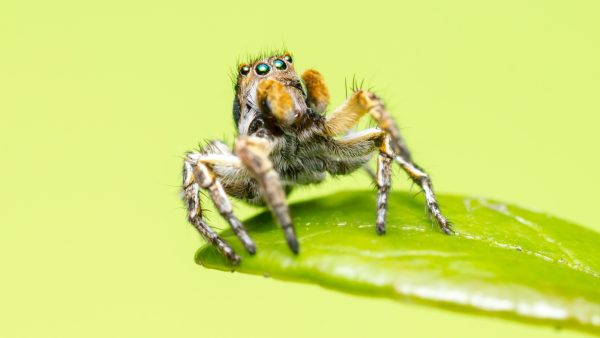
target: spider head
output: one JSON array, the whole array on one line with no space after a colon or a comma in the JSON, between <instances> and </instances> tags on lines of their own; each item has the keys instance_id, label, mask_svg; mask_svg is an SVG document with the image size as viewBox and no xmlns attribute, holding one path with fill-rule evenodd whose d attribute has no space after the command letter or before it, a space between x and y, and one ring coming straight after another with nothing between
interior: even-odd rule
<instances>
[{"instance_id":1,"label":"spider head","mask_svg":"<svg viewBox=\"0 0 600 338\"><path fill-rule=\"evenodd\" d=\"M237 70L237 77L235 86L234 115L234 119L237 125L241 117L243 117L245 111L254 110L258 110L258 103L256 99L258 86L261 81L268 79L276 80L285 86L292 99L297 110L302 110L306 109L306 94L302 86L302 82L294 69L292 55L287 53L258 58L248 63L240 64Z\"/></svg>"}]
</instances>

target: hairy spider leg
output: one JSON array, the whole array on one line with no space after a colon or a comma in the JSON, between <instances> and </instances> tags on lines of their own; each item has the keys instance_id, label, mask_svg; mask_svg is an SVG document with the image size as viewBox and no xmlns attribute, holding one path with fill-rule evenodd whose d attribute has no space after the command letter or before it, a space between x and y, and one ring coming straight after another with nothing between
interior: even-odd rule
<instances>
[{"instance_id":1,"label":"hairy spider leg","mask_svg":"<svg viewBox=\"0 0 600 338\"><path fill-rule=\"evenodd\" d=\"M425 194L427 208L430 215L434 217L438 225L444 233L448 234L452 233L451 225L441 212L432 186L432 182L428 174L413 162L409 151L393 118L385 108L383 101L374 94L367 91L360 90L353 93L351 97L328 117L325 123L325 131L331 136L343 134L356 124L362 116L368 113L377 123L378 127L385 131L389 138L389 150L387 150L387 155L395 159L400 166L411 178L414 182L418 184Z\"/></svg>"},{"instance_id":2,"label":"hairy spider leg","mask_svg":"<svg viewBox=\"0 0 600 338\"><path fill-rule=\"evenodd\" d=\"M218 178L210 167L212 165L217 165L237 167L241 167L241 162L237 157L232 155L189 153L186 157L184 164L184 199L187 203L189 212L188 219L199 231L203 237L216 246L216 248L234 263L239 263L239 257L228 244L217 236L206 224L202 218L202 212L200 204L199 188L206 189L219 212L222 217L226 219L229 224L236 235L250 254L256 253L256 247L240 221L235 215L231 204Z\"/></svg>"},{"instance_id":3,"label":"hairy spider leg","mask_svg":"<svg viewBox=\"0 0 600 338\"><path fill-rule=\"evenodd\" d=\"M420 186L424 193L428 210L430 214L436 221L436 222L444 233L449 234L453 234L452 225L441 212L433 188L431 179L427 173L413 162L406 161L405 159L400 156L396 156L390 153L389 156L393 156L396 161L404 171L408 173L412 180Z\"/></svg>"},{"instance_id":4,"label":"hairy spider leg","mask_svg":"<svg viewBox=\"0 0 600 338\"><path fill-rule=\"evenodd\" d=\"M299 246L288 207L285 198L285 193L279 178L279 174L274 170L273 165L269 157L270 150L268 141L262 138L250 136L243 136L237 138L235 142L235 153L241 160L244 165L250 172L259 185L266 203L277 220L279 225L283 231L290 249L295 253L299 253Z\"/></svg>"},{"instance_id":5,"label":"hairy spider leg","mask_svg":"<svg viewBox=\"0 0 600 338\"><path fill-rule=\"evenodd\" d=\"M391 169L392 159L386 152L389 147L389 135L386 135L381 145L377 160L376 182L378 190L376 220L376 230L378 234L384 234L386 231L386 219L388 200L389 192L390 194L392 167Z\"/></svg>"},{"instance_id":6,"label":"hairy spider leg","mask_svg":"<svg viewBox=\"0 0 600 338\"><path fill-rule=\"evenodd\" d=\"M229 244L219 237L217 233L208 226L203 219L202 214L201 202L199 192L199 185L195 180L191 163L185 162L183 173L184 178L183 189L183 199L187 206L188 214L188 221L196 228L203 238L216 247L218 251L226 257L234 264L239 264L240 258L234 251Z\"/></svg>"},{"instance_id":7,"label":"hairy spider leg","mask_svg":"<svg viewBox=\"0 0 600 338\"><path fill-rule=\"evenodd\" d=\"M377 159L377 168L375 172L365 163L362 167L371 177L378 188L376 216L376 230L378 234L385 234L388 198L391 186L391 179L392 167L391 169L392 158L389 154L389 136L385 132L378 128L371 128L365 130L347 135L336 143L340 146L344 147L363 148L365 153L353 153L346 158L342 158L341 161L348 162L353 162L357 158L371 153L376 150L375 146L379 146L379 153ZM369 143L371 147L365 146L359 147Z\"/></svg>"}]
</instances>

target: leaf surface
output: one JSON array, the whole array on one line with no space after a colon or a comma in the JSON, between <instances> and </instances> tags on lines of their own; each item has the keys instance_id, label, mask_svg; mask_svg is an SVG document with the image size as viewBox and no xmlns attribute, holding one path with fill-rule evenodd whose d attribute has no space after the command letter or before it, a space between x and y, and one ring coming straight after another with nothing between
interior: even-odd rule
<instances>
[{"instance_id":1,"label":"leaf surface","mask_svg":"<svg viewBox=\"0 0 600 338\"><path fill-rule=\"evenodd\" d=\"M375 233L375 193L371 191L354 191L339 193L292 205L291 209L301 246L300 255L294 255L287 247L282 234L267 211L243 222L257 245L258 251L255 256L249 256L229 229L221 234L243 258L241 264L233 268L212 246L204 245L195 255L198 263L209 268L268 276L279 279L315 283L331 289L358 294L414 301L458 310L498 316L525 321L577 328L598 334L600 330L600 261L598 254L600 235L588 229L548 215L480 198L439 195L442 210L454 223L455 235L446 236L427 217L422 199L403 192L392 192L389 199L387 234L380 236Z\"/></svg>"}]
</instances>

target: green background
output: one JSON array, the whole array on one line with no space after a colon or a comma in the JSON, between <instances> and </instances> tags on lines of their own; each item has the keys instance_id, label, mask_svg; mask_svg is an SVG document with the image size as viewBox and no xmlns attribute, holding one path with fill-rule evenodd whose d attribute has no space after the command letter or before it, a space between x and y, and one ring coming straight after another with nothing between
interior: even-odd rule
<instances>
[{"instance_id":1,"label":"green background","mask_svg":"<svg viewBox=\"0 0 600 338\"><path fill-rule=\"evenodd\" d=\"M600 76L599 5L597 1L437 1L368 2L282 1L273 2L129 1L1 1L0 6L0 316L1 337L368 337L509 337L584 337L581 333L453 313L421 306L352 296L307 285L208 270L195 265L192 257L202 240L187 223L178 195L182 153L206 138L234 139L231 114L232 90L229 73L240 56L285 44L294 54L297 69L321 69L332 91L332 107L344 101L344 79L357 75L383 97L398 120L417 161L431 172L439 192L487 196L552 213L600 231L596 192L599 185L598 137ZM301 189L291 196L294 201L350 187L369 186L366 176L358 174L320 186ZM236 202L240 215L246 216L258 211ZM407 178L399 175L395 189L410 189ZM210 219L218 228L224 225L213 211Z\"/></svg>"}]
</instances>

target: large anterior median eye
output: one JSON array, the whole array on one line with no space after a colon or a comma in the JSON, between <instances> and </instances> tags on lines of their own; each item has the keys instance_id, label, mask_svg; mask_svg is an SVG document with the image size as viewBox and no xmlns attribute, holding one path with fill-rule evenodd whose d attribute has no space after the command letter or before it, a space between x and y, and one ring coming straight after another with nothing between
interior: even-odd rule
<instances>
[{"instance_id":1,"label":"large anterior median eye","mask_svg":"<svg viewBox=\"0 0 600 338\"><path fill-rule=\"evenodd\" d=\"M286 63L283 60L277 59L273 61L273 63L274 67L280 70L285 70L287 67Z\"/></svg>"},{"instance_id":2,"label":"large anterior median eye","mask_svg":"<svg viewBox=\"0 0 600 338\"><path fill-rule=\"evenodd\" d=\"M270 66L264 63L261 63L257 65L255 69L257 74L259 75L263 75L267 74L270 70Z\"/></svg>"}]
</instances>

